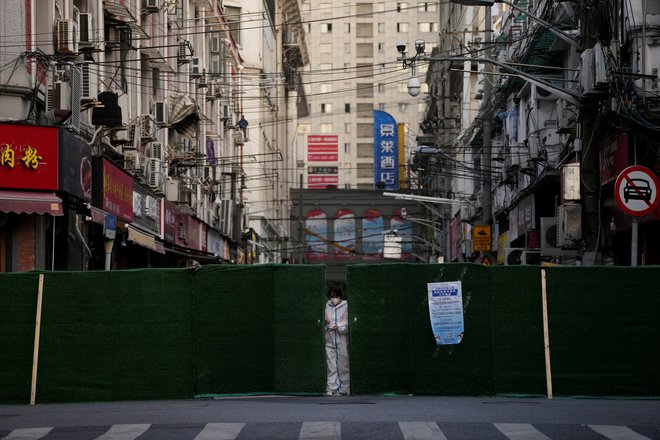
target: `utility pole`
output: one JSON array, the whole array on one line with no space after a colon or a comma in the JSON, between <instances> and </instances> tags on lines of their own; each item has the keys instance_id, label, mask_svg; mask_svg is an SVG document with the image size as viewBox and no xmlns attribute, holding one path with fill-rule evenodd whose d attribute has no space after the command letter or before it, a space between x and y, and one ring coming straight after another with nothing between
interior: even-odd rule
<instances>
[{"instance_id":1,"label":"utility pole","mask_svg":"<svg viewBox=\"0 0 660 440\"><path fill-rule=\"evenodd\" d=\"M483 187L482 188L482 205L483 209L482 216L483 225L490 226L492 221L492 198L491 151L491 119L490 112L492 85L492 77L491 79L492 65L489 63L485 63L485 78L484 91L482 101L483 115L482 125L483 129L481 158L482 162L481 166ZM485 7L485 28L484 43L487 51L491 51L491 28L492 19L491 6Z\"/></svg>"}]
</instances>

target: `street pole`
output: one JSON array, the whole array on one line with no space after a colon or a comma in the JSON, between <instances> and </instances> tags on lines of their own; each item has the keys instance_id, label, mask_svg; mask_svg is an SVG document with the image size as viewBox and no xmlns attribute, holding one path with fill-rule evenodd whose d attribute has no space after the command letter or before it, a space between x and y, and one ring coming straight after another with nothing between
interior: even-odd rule
<instances>
[{"instance_id":1,"label":"street pole","mask_svg":"<svg viewBox=\"0 0 660 440\"><path fill-rule=\"evenodd\" d=\"M482 104L483 111L483 120L482 125L483 129L482 150L482 164L481 164L483 184L482 205L483 209L482 218L484 225L489 226L492 220L492 200L491 167L491 128L490 103L492 88L492 77L491 79L492 65L489 63L485 63L485 80ZM492 20L491 7L485 7L485 28L484 43L487 51L490 51L491 35L491 24Z\"/></svg>"}]
</instances>

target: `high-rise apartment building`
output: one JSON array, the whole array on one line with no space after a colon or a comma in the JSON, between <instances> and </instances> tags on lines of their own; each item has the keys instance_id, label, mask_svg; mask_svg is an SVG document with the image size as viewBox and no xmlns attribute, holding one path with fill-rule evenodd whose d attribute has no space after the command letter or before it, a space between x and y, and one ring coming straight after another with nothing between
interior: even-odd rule
<instances>
[{"instance_id":1,"label":"high-rise apartment building","mask_svg":"<svg viewBox=\"0 0 660 440\"><path fill-rule=\"evenodd\" d=\"M310 63L303 75L310 116L299 120L294 148L305 188L316 188L330 185L348 189L370 189L376 187L377 180L374 176L374 109L389 113L402 128L406 153L400 167L406 166L415 143L416 131L426 106L424 94L428 89L423 83L421 96L411 97L408 93L407 84L412 71L402 69L401 63L397 61L396 41L405 41L411 46L416 39L425 39L427 54L438 45L438 2L383 2L349 2L342 0L330 0L315 2L307 0L301 5L310 53ZM424 83L426 65L420 63L415 75ZM400 185L407 185L410 174L406 171Z\"/></svg>"}]
</instances>

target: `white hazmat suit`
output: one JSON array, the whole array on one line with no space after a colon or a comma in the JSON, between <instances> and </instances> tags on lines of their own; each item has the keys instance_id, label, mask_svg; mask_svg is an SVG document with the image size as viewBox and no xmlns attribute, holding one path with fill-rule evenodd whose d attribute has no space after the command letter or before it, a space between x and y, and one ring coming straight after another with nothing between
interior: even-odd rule
<instances>
[{"instance_id":1,"label":"white hazmat suit","mask_svg":"<svg viewBox=\"0 0 660 440\"><path fill-rule=\"evenodd\" d=\"M335 297L327 301L325 312L325 346L327 361L327 385L326 390L328 395L335 394L348 395L350 391L349 360L348 353L348 302Z\"/></svg>"}]
</instances>

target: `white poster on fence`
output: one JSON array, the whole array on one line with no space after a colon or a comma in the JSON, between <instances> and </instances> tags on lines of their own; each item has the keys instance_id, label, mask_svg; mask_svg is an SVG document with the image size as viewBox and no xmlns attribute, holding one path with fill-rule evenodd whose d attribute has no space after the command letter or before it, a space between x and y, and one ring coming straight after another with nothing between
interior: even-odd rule
<instances>
[{"instance_id":1,"label":"white poster on fence","mask_svg":"<svg viewBox=\"0 0 660 440\"><path fill-rule=\"evenodd\" d=\"M462 289L460 280L452 282L441 282L427 283L429 311L432 330L437 344L442 345L457 344L461 342L464 334L464 323L462 297Z\"/></svg>"}]
</instances>

